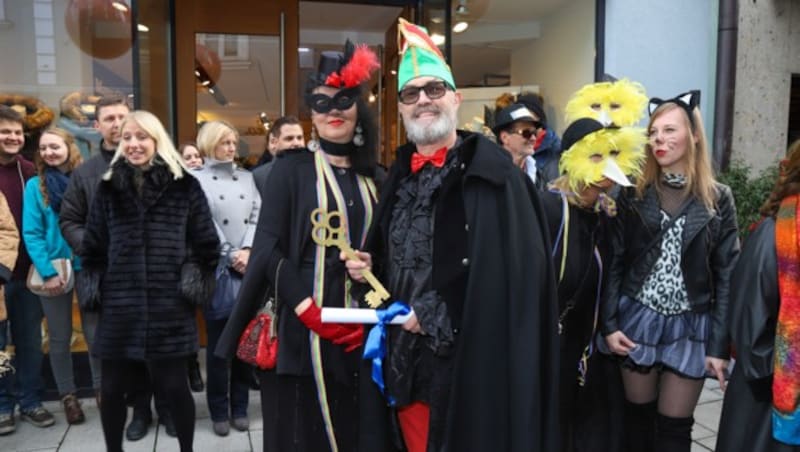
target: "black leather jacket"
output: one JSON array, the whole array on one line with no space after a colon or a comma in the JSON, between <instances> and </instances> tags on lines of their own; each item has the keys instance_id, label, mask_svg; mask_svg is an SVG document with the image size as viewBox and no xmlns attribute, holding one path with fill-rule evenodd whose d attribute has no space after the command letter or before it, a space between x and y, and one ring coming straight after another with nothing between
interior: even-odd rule
<instances>
[{"instance_id":1,"label":"black leather jacket","mask_svg":"<svg viewBox=\"0 0 800 452\"><path fill-rule=\"evenodd\" d=\"M706 348L706 355L728 359L728 347L727 316L729 296L730 276L736 263L739 251L738 231L734 201L730 188L722 184L717 184L718 199L714 210L708 211L698 200L692 200L685 210L687 217L683 233L681 266L690 304L694 312L711 312L710 336ZM634 298L643 284L660 254L660 241L647 248L661 229L660 207L655 187L650 186L641 199L637 199L632 189L622 191L617 202L618 212L611 234L613 252L603 299L601 331L604 336L619 330L616 317L619 298L624 295Z\"/></svg>"}]
</instances>

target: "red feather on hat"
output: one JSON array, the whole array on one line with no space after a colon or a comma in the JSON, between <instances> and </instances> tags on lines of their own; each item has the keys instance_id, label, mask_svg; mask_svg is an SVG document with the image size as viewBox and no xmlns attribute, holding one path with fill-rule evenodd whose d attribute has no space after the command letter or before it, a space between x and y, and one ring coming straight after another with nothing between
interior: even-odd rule
<instances>
[{"instance_id":1,"label":"red feather on hat","mask_svg":"<svg viewBox=\"0 0 800 452\"><path fill-rule=\"evenodd\" d=\"M366 45L358 45L353 53L352 57L339 72L339 83L343 84L345 88L351 88L359 85L370 78L372 72L380 67L377 55Z\"/></svg>"}]
</instances>

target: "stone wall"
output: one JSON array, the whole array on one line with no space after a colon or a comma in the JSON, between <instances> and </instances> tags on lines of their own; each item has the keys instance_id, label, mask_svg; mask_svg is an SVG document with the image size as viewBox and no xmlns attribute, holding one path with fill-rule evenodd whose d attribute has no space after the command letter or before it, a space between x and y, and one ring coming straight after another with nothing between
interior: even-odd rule
<instances>
[{"instance_id":1,"label":"stone wall","mask_svg":"<svg viewBox=\"0 0 800 452\"><path fill-rule=\"evenodd\" d=\"M800 2L793 0L748 0L739 2L739 21L733 130L732 139L732 158L743 160L756 171L773 164L784 156L787 145L787 134L791 80L792 74L800 74Z\"/></svg>"}]
</instances>

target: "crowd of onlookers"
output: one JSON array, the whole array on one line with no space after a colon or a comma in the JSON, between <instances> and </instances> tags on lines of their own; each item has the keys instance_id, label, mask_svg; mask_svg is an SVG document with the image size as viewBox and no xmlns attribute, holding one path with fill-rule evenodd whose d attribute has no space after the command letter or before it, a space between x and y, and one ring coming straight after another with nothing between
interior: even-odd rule
<instances>
[{"instance_id":1,"label":"crowd of onlookers","mask_svg":"<svg viewBox=\"0 0 800 452\"><path fill-rule=\"evenodd\" d=\"M715 179L696 90L667 99L647 98L641 85L622 79L582 87L567 107L568 126L560 138L549 125L542 98L535 93L505 94L497 98L489 137L456 129L461 96L449 67L424 30L402 20L397 104L408 139L388 170L377 163L378 128L361 86L380 65L371 49L346 43L345 52L324 52L304 98L311 112L310 140L296 117L277 118L268 133L268 150L253 169L238 164L239 133L221 119L202 124L195 140L176 147L159 119L148 111L131 111L123 98L104 97L97 103L95 127L103 138L97 150L83 157L71 134L55 126L42 132L32 163L20 155L25 139L23 117L0 105L0 311L0 436L13 433L18 419L46 428L57 421L41 404L42 374L41 319L47 319L50 366L68 424L85 422L75 382L71 349L73 299L77 299L107 449L114 451L147 435L155 414L183 451L192 451L195 423L193 392L206 392L213 433L249 430L248 390L260 389L265 451L586 451L690 451L694 411L706 378L715 378L726 394L717 450L789 451L800 445L800 274L800 144L794 143L751 237L740 246L733 193ZM235 357L249 323L268 307L280 347L275 362L259 370ZM325 318L326 308L375 308L373 326ZM206 331L205 383L198 362L199 316ZM732 376L727 375L733 348L737 361ZM12 338L14 359L4 350Z\"/></svg>"}]
</instances>

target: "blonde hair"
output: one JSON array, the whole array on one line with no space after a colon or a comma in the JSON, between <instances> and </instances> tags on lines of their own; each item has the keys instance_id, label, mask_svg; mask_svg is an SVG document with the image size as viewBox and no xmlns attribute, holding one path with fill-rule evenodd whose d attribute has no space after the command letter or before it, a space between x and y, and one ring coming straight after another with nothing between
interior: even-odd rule
<instances>
[{"instance_id":1,"label":"blonde hair","mask_svg":"<svg viewBox=\"0 0 800 452\"><path fill-rule=\"evenodd\" d=\"M62 139L68 151L67 160L67 171L70 172L83 162L83 158L72 134L63 129L56 127L50 127L41 134L39 141L46 134L50 134L55 135ZM49 205L49 198L44 175L47 165L41 155L38 148L34 155L34 161L37 173L39 177L39 187L45 206Z\"/></svg>"},{"instance_id":2,"label":"blonde hair","mask_svg":"<svg viewBox=\"0 0 800 452\"><path fill-rule=\"evenodd\" d=\"M120 130L124 130L125 126L131 121L136 123L140 127L154 140L156 151L153 158L156 156L160 157L164 164L173 175L175 180L181 179L188 170L159 119L150 112L142 110L137 110L131 112L126 116L121 125ZM108 170L103 176L103 180L110 180L112 175L114 165L118 160L124 159L123 148L125 142L121 140L112 159Z\"/></svg>"},{"instance_id":3,"label":"blonde hair","mask_svg":"<svg viewBox=\"0 0 800 452\"><path fill-rule=\"evenodd\" d=\"M711 165L705 131L699 109L695 108L692 113L694 128L685 110L673 102L666 102L658 107L653 113L650 118L647 129L648 134L654 121L663 114L676 109L681 112L685 127L691 132L687 138L687 150L684 157L687 162L685 175L687 183L685 190L690 193L708 209L713 210L717 200L716 180ZM642 177L637 181L636 192L638 197L642 198L648 186L653 185L661 196L662 184L662 170L654 156L652 147L649 142L645 147L646 151L645 163Z\"/></svg>"},{"instance_id":4,"label":"blonde hair","mask_svg":"<svg viewBox=\"0 0 800 452\"><path fill-rule=\"evenodd\" d=\"M215 148L227 133L233 133L238 141L239 137L238 131L228 122L221 120L209 121L201 127L197 137L197 148L205 158L214 158L213 152Z\"/></svg>"}]
</instances>

